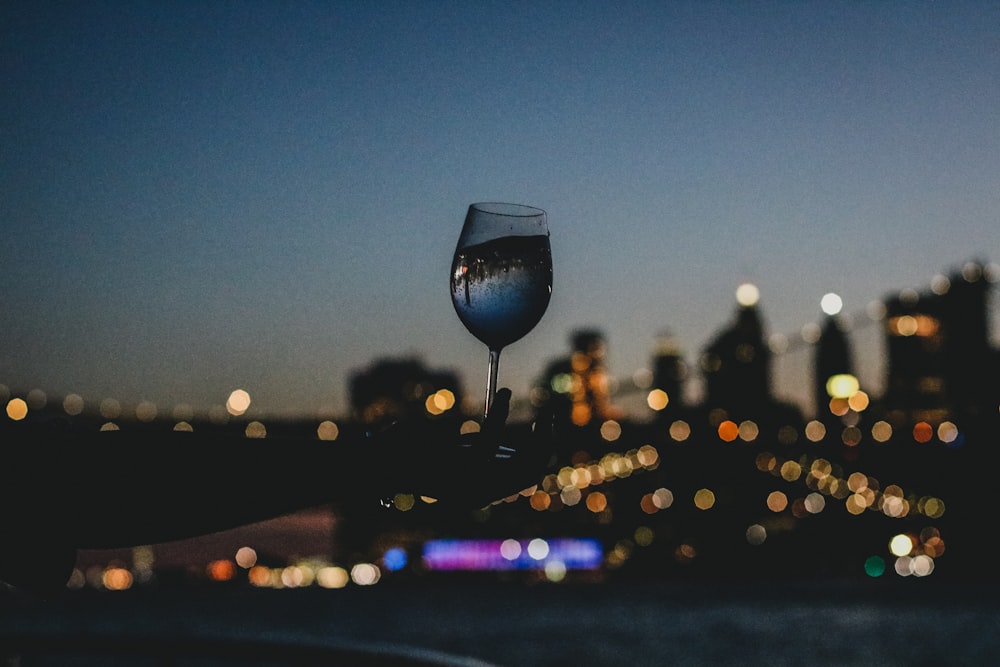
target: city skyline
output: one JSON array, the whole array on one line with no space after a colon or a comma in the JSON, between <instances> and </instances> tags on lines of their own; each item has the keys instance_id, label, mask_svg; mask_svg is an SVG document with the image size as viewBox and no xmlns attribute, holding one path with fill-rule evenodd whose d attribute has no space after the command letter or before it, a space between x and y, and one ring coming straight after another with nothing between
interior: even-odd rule
<instances>
[{"instance_id":1,"label":"city skyline","mask_svg":"<svg viewBox=\"0 0 1000 667\"><path fill-rule=\"evenodd\" d=\"M995 304L998 295L994 285L1000 281L1000 265L969 260L946 271L936 273L926 285L885 292L882 300L871 300L863 312L844 313L839 295L827 293L821 301L822 320L809 322L791 333L768 332L766 309L761 310L761 296L756 285L745 282L735 289L732 310L721 315L716 327L695 350L684 350L671 336L662 334L644 365L625 374L601 361L611 383L609 397L624 419L643 421L653 416L647 405L647 391L658 387L654 380L658 355L665 344L685 367L678 389L682 405L707 405L703 357L711 352L714 341L731 329L742 312L753 311L769 356L766 363L766 395L798 409L804 418L823 418L827 411L818 404L815 347L821 343L823 329L834 322L848 344L846 363L850 365L863 390L874 399L882 399L887 389L889 355L885 317L893 303L922 300L946 295L956 281L985 283L984 322L987 346L997 350ZM183 401L170 405L159 405L147 399L127 401L115 396L90 396L50 394L41 387L9 387L0 380L0 399L27 399L29 412L53 407L53 403L64 403L66 412L105 412L105 404L114 406L107 409L124 420L219 418L226 413L237 417L352 420L358 416L352 414L368 400L357 392L376 370L384 376L363 393L376 390L397 373L424 375L437 387L456 387L464 394L465 404L460 408L472 415L482 406L476 383L470 383L462 369L430 367L419 353L411 352L376 356L353 368L344 379L344 393L350 405L338 411L327 406L312 413L273 414L249 409L253 397L243 388L234 388L246 405L231 410L232 392L213 405L198 405ZM579 326L567 333L567 346L546 356L532 375L530 387L523 393L513 397L513 419L529 419L538 402L530 396L547 382L552 365L568 359L578 336L598 336L605 350L601 355L614 357L601 330ZM797 357L791 366L798 375L777 372L786 356ZM858 346L859 331L871 346L880 352ZM920 368L906 369L906 377L920 377ZM872 354L878 362L871 364Z\"/></svg>"}]
</instances>

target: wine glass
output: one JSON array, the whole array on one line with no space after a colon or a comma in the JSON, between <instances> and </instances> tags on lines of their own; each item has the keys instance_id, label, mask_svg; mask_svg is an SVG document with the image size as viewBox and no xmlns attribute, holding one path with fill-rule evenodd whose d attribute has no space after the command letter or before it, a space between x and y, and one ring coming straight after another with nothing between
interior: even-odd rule
<instances>
[{"instance_id":1,"label":"wine glass","mask_svg":"<svg viewBox=\"0 0 1000 667\"><path fill-rule=\"evenodd\" d=\"M500 350L521 338L535 327L547 309L552 291L552 265L550 243L545 211L524 204L492 203L473 203L469 207L453 258L450 281L451 296L458 317L473 335L488 346L489 352L488 376L484 415L488 414L496 392Z\"/></svg>"}]
</instances>

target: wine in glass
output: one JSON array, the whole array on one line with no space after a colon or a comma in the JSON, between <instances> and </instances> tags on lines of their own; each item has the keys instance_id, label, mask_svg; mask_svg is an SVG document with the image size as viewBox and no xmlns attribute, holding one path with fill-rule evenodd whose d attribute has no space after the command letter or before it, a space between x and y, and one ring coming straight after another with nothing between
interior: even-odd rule
<instances>
[{"instance_id":1,"label":"wine in glass","mask_svg":"<svg viewBox=\"0 0 1000 667\"><path fill-rule=\"evenodd\" d=\"M472 334L489 348L488 378L484 415L488 413L497 389L498 364L501 350L531 331L546 311L552 291L552 265L549 235L545 211L525 205L504 203L475 203L469 207L453 258L450 281L451 296L458 317Z\"/></svg>"}]
</instances>

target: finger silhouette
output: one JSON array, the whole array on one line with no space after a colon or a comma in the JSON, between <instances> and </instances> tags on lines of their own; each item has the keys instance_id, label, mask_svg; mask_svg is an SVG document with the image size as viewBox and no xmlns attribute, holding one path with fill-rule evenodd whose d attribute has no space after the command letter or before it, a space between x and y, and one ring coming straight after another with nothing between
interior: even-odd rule
<instances>
[{"instance_id":1,"label":"finger silhouette","mask_svg":"<svg viewBox=\"0 0 1000 667\"><path fill-rule=\"evenodd\" d=\"M509 415L510 402L512 393L509 388L500 388L497 391L483 425L484 430L494 431L502 429Z\"/></svg>"}]
</instances>

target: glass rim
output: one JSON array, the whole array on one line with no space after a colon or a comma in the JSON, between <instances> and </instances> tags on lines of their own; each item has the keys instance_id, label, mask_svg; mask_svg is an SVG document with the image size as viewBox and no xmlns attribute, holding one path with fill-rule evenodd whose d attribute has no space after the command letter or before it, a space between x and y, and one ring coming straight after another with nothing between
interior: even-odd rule
<instances>
[{"instance_id":1,"label":"glass rim","mask_svg":"<svg viewBox=\"0 0 1000 667\"><path fill-rule=\"evenodd\" d=\"M545 216L547 215L544 210L536 207L522 204L490 201L491 202L478 202L470 205L470 210L474 210L493 215L498 215L512 217L535 217L540 215Z\"/></svg>"}]
</instances>

